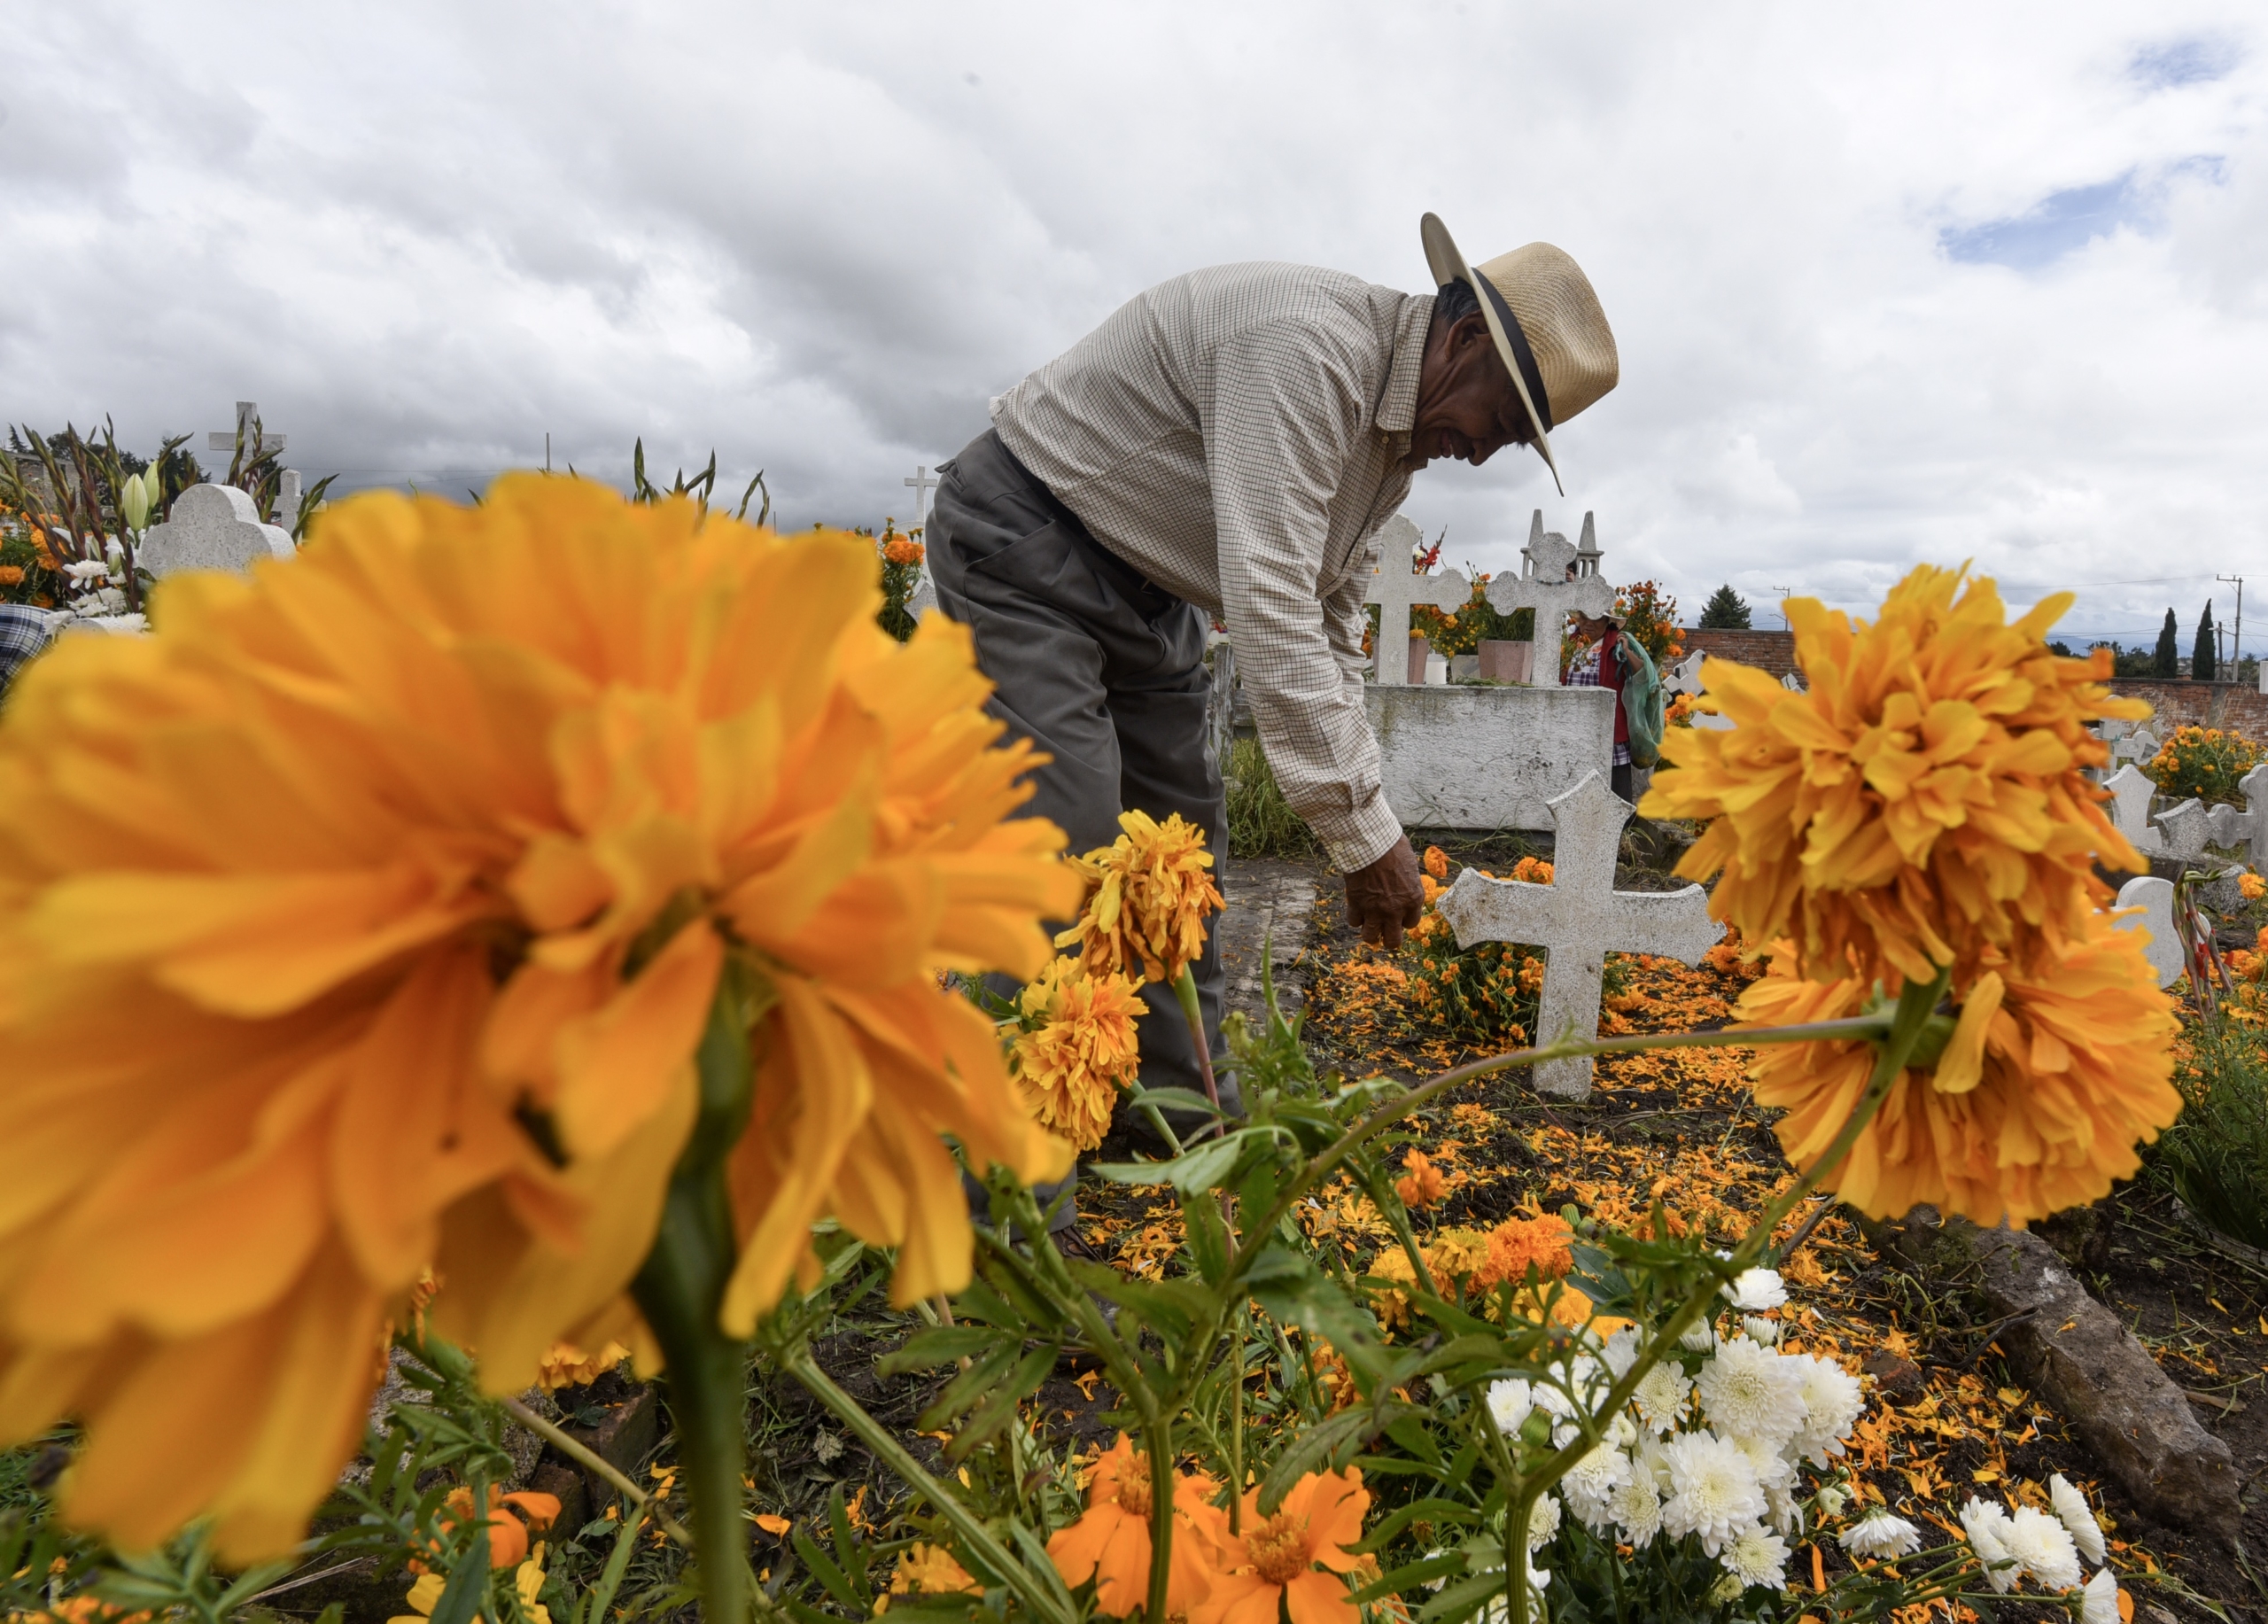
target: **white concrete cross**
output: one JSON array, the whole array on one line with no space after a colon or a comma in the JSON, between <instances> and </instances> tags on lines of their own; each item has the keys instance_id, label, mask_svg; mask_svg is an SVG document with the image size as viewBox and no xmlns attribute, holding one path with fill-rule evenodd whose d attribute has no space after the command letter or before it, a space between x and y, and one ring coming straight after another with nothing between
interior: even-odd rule
<instances>
[{"instance_id":1,"label":"white concrete cross","mask_svg":"<svg viewBox=\"0 0 2268 1624\"><path fill-rule=\"evenodd\" d=\"M922 528L926 523L926 513L929 491L942 483L923 465L917 465L915 476L901 481L904 485L915 492L916 503L911 528Z\"/></svg>"},{"instance_id":2,"label":"white concrete cross","mask_svg":"<svg viewBox=\"0 0 2268 1624\"><path fill-rule=\"evenodd\" d=\"M1658 953L1692 966L1723 938L1722 927L1709 916L1705 892L1697 884L1669 893L1625 893L1614 890L1614 868L1623 827L1633 809L1612 793L1594 769L1576 787L1548 803L1557 829L1550 884L1493 880L1467 866L1436 906L1463 948L1482 941L1514 942L1544 948L1547 960L1534 1041L1547 1044L1568 1033L1588 1040L1597 1032L1605 952ZM1545 1093L1579 1099L1591 1091L1592 1061L1587 1057L1550 1061L1536 1068L1535 1085Z\"/></svg>"},{"instance_id":3,"label":"white concrete cross","mask_svg":"<svg viewBox=\"0 0 2268 1624\"><path fill-rule=\"evenodd\" d=\"M1411 607L1422 603L1453 613L1470 599L1470 585L1459 571L1449 568L1433 575L1416 575L1410 564L1421 536L1413 522L1398 514L1386 523L1379 534L1377 561L1365 602L1380 607L1379 627L1374 641L1374 663L1379 685L1408 686L1408 650Z\"/></svg>"},{"instance_id":4,"label":"white concrete cross","mask_svg":"<svg viewBox=\"0 0 2268 1624\"><path fill-rule=\"evenodd\" d=\"M2151 824L2149 815L2157 785L2130 761L2115 773L2103 785L2112 796L2105 810L2112 823L2138 852L2147 856L2163 853L2167 848L2158 830Z\"/></svg>"},{"instance_id":5,"label":"white concrete cross","mask_svg":"<svg viewBox=\"0 0 2268 1624\"><path fill-rule=\"evenodd\" d=\"M1560 687L1559 650L1567 615L1577 610L1597 617L1612 612L1614 590L1597 571L1598 552L1592 514L1586 513L1581 548L1569 543L1563 533L1544 532L1540 508L1534 513L1529 540L1523 549L1523 568L1517 577L1507 571L1494 577L1487 589L1487 601L1503 614L1524 608L1534 610L1532 686Z\"/></svg>"},{"instance_id":6,"label":"white concrete cross","mask_svg":"<svg viewBox=\"0 0 2268 1624\"><path fill-rule=\"evenodd\" d=\"M2244 808L2216 804L2208 812L2208 829L2210 843L2223 849L2245 851L2248 861L2258 862L2268 859L2268 762L2252 768L2240 781L2239 789L2247 800Z\"/></svg>"},{"instance_id":7,"label":"white concrete cross","mask_svg":"<svg viewBox=\"0 0 2268 1624\"><path fill-rule=\"evenodd\" d=\"M2111 740L2111 754L2113 764L2131 762L2147 763L2155 758L2161 748L2160 742L2147 727L2135 727L2124 732Z\"/></svg>"},{"instance_id":8,"label":"white concrete cross","mask_svg":"<svg viewBox=\"0 0 2268 1624\"><path fill-rule=\"evenodd\" d=\"M1686 694L1698 697L1704 691L1701 672L1705 653L1697 649L1683 657L1665 675L1664 690L1667 695ZM1693 726L1708 730L1728 730L1736 725L1730 719L1720 714L1697 711L1689 717Z\"/></svg>"},{"instance_id":9,"label":"white concrete cross","mask_svg":"<svg viewBox=\"0 0 2268 1624\"><path fill-rule=\"evenodd\" d=\"M232 456L240 439L244 443L248 462L261 455L282 451L287 444L287 436L268 432L262 425L254 430L260 415L255 402L239 400L237 404L237 428L230 431L212 431L208 436L208 446L213 452Z\"/></svg>"}]
</instances>

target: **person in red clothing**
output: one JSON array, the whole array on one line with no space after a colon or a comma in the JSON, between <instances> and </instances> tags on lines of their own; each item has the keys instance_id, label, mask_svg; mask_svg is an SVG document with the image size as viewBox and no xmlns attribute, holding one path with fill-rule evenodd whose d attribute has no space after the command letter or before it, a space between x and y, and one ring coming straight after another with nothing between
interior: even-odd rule
<instances>
[{"instance_id":1,"label":"person in red clothing","mask_svg":"<svg viewBox=\"0 0 2268 1624\"><path fill-rule=\"evenodd\" d=\"M1593 617L1579 611L1572 617L1576 643L1562 680L1567 687L1597 686L1612 688L1615 694L1610 786L1614 794L1627 803L1634 800L1627 717L1623 704L1624 667L1617 645L1621 636L1619 623L1610 617Z\"/></svg>"}]
</instances>

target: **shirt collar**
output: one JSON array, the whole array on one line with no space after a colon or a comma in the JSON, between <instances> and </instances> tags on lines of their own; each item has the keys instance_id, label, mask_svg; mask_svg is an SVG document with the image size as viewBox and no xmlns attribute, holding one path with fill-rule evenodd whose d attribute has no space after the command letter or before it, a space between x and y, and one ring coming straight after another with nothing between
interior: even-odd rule
<instances>
[{"instance_id":1,"label":"shirt collar","mask_svg":"<svg viewBox=\"0 0 2268 1624\"><path fill-rule=\"evenodd\" d=\"M1374 419L1376 428L1382 433L1405 436L1411 431L1425 340L1435 300L1433 295L1416 295L1406 298L1397 321L1393 358Z\"/></svg>"}]
</instances>

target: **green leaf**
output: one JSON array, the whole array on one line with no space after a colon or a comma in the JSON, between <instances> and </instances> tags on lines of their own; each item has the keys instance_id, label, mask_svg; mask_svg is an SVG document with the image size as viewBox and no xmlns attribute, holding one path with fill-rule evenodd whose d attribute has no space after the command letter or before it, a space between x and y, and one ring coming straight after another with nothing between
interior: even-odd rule
<instances>
[{"instance_id":1,"label":"green leaf","mask_svg":"<svg viewBox=\"0 0 2268 1624\"><path fill-rule=\"evenodd\" d=\"M1463 1573L1466 1567L1465 1558L1458 1551L1434 1554L1389 1571L1348 1598L1358 1605L1380 1600L1401 1591L1435 1580Z\"/></svg>"},{"instance_id":2,"label":"green leaf","mask_svg":"<svg viewBox=\"0 0 2268 1624\"><path fill-rule=\"evenodd\" d=\"M1184 1234L1200 1276L1209 1284L1217 1284L1226 1272L1229 1253L1227 1229L1217 1201L1208 1193L1183 1196L1180 1203L1184 1217Z\"/></svg>"},{"instance_id":3,"label":"green leaf","mask_svg":"<svg viewBox=\"0 0 2268 1624\"><path fill-rule=\"evenodd\" d=\"M1390 1367L1391 1360L1374 1317L1320 1271L1309 1257L1283 1247L1271 1246L1256 1256L1248 1267L1245 1282L1254 1298L1275 1318L1326 1338L1347 1362L1366 1397Z\"/></svg>"},{"instance_id":4,"label":"green leaf","mask_svg":"<svg viewBox=\"0 0 2268 1624\"><path fill-rule=\"evenodd\" d=\"M947 1464L959 1465L975 1449L1014 1421L1020 1403L1042 1385L1052 1371L1059 1349L1052 1343L1029 1351L1004 1382L996 1387L944 1452Z\"/></svg>"},{"instance_id":5,"label":"green leaf","mask_svg":"<svg viewBox=\"0 0 2268 1624\"><path fill-rule=\"evenodd\" d=\"M1183 1193L1217 1188L1227 1183L1234 1168L1255 1138L1265 1141L1273 1138L1267 1130L1247 1129L1228 1134L1166 1162L1090 1164L1095 1175L1115 1182L1135 1185L1169 1185Z\"/></svg>"},{"instance_id":6,"label":"green leaf","mask_svg":"<svg viewBox=\"0 0 2268 1624\"><path fill-rule=\"evenodd\" d=\"M1259 1505L1262 1516L1272 1515L1297 1480L1312 1471L1324 1470L1324 1464L1343 1446L1351 1451L1379 1428L1380 1418L1368 1405L1350 1409L1300 1434L1270 1469L1261 1488ZM1398 1411L1407 1408L1389 1403L1387 1409Z\"/></svg>"},{"instance_id":7,"label":"green leaf","mask_svg":"<svg viewBox=\"0 0 2268 1624\"><path fill-rule=\"evenodd\" d=\"M1021 1340L1003 1340L992 1348L985 1357L955 1377L916 1420L917 1430L928 1431L945 1425L974 1405L1014 1365L1021 1350Z\"/></svg>"},{"instance_id":8,"label":"green leaf","mask_svg":"<svg viewBox=\"0 0 2268 1624\"><path fill-rule=\"evenodd\" d=\"M1400 1507L1373 1526L1359 1543L1347 1548L1359 1554L1383 1550L1412 1523L1419 1520L1469 1526L1480 1521L1479 1513L1460 1503L1429 1496ZM1438 1576L1431 1573L1418 1576L1422 1579Z\"/></svg>"},{"instance_id":9,"label":"green leaf","mask_svg":"<svg viewBox=\"0 0 2268 1624\"><path fill-rule=\"evenodd\" d=\"M1507 1596L1507 1574L1501 1569L1449 1585L1425 1605L1419 1616L1427 1621L1462 1619L1481 1610L1494 1598Z\"/></svg>"},{"instance_id":10,"label":"green leaf","mask_svg":"<svg viewBox=\"0 0 2268 1624\"><path fill-rule=\"evenodd\" d=\"M873 1598L861 1557L848 1517L842 1488L839 1483L830 1490L827 1504L833 1542L843 1573L867 1609L871 1608Z\"/></svg>"},{"instance_id":11,"label":"green leaf","mask_svg":"<svg viewBox=\"0 0 2268 1624\"><path fill-rule=\"evenodd\" d=\"M813 1575L835 1600L856 1615L863 1616L869 1611L870 1604L863 1599L840 1568L824 1554L798 1525L791 1530L790 1538L798 1555Z\"/></svg>"},{"instance_id":12,"label":"green leaf","mask_svg":"<svg viewBox=\"0 0 2268 1624\"><path fill-rule=\"evenodd\" d=\"M967 1357L973 1358L988 1351L1001 1338L998 1330L983 1326L958 1325L926 1329L910 1337L901 1348L876 1361L878 1373L890 1377L911 1371L934 1368Z\"/></svg>"},{"instance_id":13,"label":"green leaf","mask_svg":"<svg viewBox=\"0 0 2268 1624\"><path fill-rule=\"evenodd\" d=\"M459 1559L430 1616L430 1624L470 1624L486 1601L490 1565L489 1527L484 1522L476 1529L464 1555Z\"/></svg>"}]
</instances>

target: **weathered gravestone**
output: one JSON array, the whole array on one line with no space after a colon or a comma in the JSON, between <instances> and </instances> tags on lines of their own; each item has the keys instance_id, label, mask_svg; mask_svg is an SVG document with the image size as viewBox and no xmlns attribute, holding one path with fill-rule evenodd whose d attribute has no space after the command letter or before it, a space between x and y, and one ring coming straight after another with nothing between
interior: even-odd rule
<instances>
[{"instance_id":1,"label":"weathered gravestone","mask_svg":"<svg viewBox=\"0 0 2268 1624\"><path fill-rule=\"evenodd\" d=\"M148 530L138 551L138 563L154 577L162 578L182 570L217 570L243 572L261 557L293 558L296 550L288 532L276 525L260 523L252 497L234 486L202 483L187 488L175 501L169 518Z\"/></svg>"},{"instance_id":2,"label":"weathered gravestone","mask_svg":"<svg viewBox=\"0 0 2268 1624\"><path fill-rule=\"evenodd\" d=\"M2209 842L2216 847L2241 852L2247 860L2256 864L2268 858L2268 762L2249 770L2239 782L2239 791L2246 797L2244 807L2217 804L2208 810L2207 825Z\"/></svg>"},{"instance_id":3,"label":"weathered gravestone","mask_svg":"<svg viewBox=\"0 0 2268 1624\"><path fill-rule=\"evenodd\" d=\"M2138 909L2141 912L2114 921L2115 929L2147 930L2148 938L2142 951L2156 976L2160 988L2169 987L2185 970L2183 949L2174 922L2175 888L2171 881L2150 876L2138 876L2124 882L2114 905L2120 910Z\"/></svg>"},{"instance_id":4,"label":"weathered gravestone","mask_svg":"<svg viewBox=\"0 0 2268 1624\"><path fill-rule=\"evenodd\" d=\"M1591 772L1573 789L1549 803L1557 830L1550 884L1493 880L1467 866L1436 906L1464 949L1482 941L1514 942L1544 948L1546 965L1535 1040L1546 1044L1569 1034L1587 1039L1596 1037L1605 952L1660 953L1691 966L1722 938L1722 928L1708 915L1706 893L1697 884L1669 893L1628 893L1614 890L1616 858L1630 806L1611 793L1598 772ZM1579 1099L1591 1091L1592 1061L1585 1057L1549 1061L1536 1068L1535 1085L1545 1093Z\"/></svg>"},{"instance_id":5,"label":"weathered gravestone","mask_svg":"<svg viewBox=\"0 0 2268 1624\"><path fill-rule=\"evenodd\" d=\"M1543 531L1541 509L1535 509L1519 575L1501 571L1487 587L1487 599L1497 611L1508 614L1523 608L1534 610L1534 655L1529 680L1536 688L1559 687L1558 652L1567 617L1576 611L1601 617L1612 612L1615 594L1612 587L1598 572L1600 552L1596 545L1594 515L1585 513L1580 547L1569 543L1563 533Z\"/></svg>"},{"instance_id":6,"label":"weathered gravestone","mask_svg":"<svg viewBox=\"0 0 2268 1624\"><path fill-rule=\"evenodd\" d=\"M1470 585L1459 571L1446 568L1437 574L1418 575L1410 568L1414 551L1422 538L1414 523L1398 513L1386 523L1379 534L1377 560L1365 602L1379 606L1379 624L1373 643L1376 681L1384 686L1409 686L1424 680L1424 666L1409 659L1410 609L1423 603L1452 613L1470 599Z\"/></svg>"},{"instance_id":7,"label":"weathered gravestone","mask_svg":"<svg viewBox=\"0 0 2268 1624\"><path fill-rule=\"evenodd\" d=\"M1379 746L1381 783L1388 803L1404 827L1487 831L1553 828L1549 804L1589 772L1610 770L1612 750L1613 694L1606 688L1461 686L1431 687L1364 685L1365 711Z\"/></svg>"}]
</instances>

